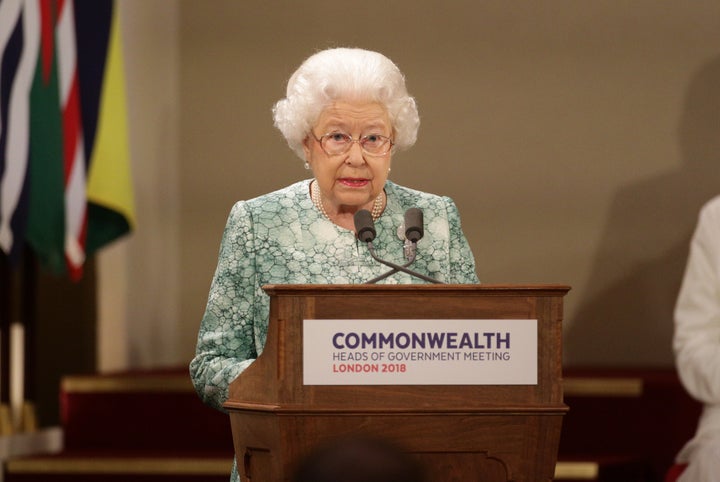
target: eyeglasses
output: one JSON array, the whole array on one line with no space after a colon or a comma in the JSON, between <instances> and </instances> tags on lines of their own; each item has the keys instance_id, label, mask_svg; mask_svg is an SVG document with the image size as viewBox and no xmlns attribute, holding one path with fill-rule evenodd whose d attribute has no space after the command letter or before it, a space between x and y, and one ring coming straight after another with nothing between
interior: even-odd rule
<instances>
[{"instance_id":1,"label":"eyeglasses","mask_svg":"<svg viewBox=\"0 0 720 482\"><path fill-rule=\"evenodd\" d=\"M358 143L363 151L367 154L375 156L381 156L387 154L395 143L388 137L376 134L371 134L363 136L358 139L354 139L348 134L340 132L332 132L324 135L318 138L313 134L314 139L319 142L323 150L326 154L331 156L343 154L349 150L354 143Z\"/></svg>"}]
</instances>

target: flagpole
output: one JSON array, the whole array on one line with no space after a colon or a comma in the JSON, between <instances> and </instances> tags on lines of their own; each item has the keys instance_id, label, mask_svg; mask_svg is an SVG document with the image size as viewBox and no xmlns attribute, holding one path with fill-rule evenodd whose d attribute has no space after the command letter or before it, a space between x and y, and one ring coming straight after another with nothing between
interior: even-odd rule
<instances>
[{"instance_id":1,"label":"flagpole","mask_svg":"<svg viewBox=\"0 0 720 482\"><path fill-rule=\"evenodd\" d=\"M0 284L3 288L0 291L0 435L7 435L11 434L13 430L10 412L10 334L14 280L10 269L8 257L5 253L0 252Z\"/></svg>"},{"instance_id":2,"label":"flagpole","mask_svg":"<svg viewBox=\"0 0 720 482\"><path fill-rule=\"evenodd\" d=\"M35 385L36 381L36 369L35 365L36 355L36 332L37 320L36 307L38 276L37 260L31 249L25 249L23 257L23 272L21 294L21 304L20 308L23 328L24 357L23 364L23 400L21 425L23 432L35 432L38 427L35 403L36 397Z\"/></svg>"}]
</instances>

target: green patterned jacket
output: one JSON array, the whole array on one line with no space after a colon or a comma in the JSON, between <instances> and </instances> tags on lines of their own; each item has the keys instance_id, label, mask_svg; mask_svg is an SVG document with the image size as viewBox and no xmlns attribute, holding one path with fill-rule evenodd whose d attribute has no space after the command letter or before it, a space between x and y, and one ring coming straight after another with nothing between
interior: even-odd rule
<instances>
[{"instance_id":1,"label":"green patterned jacket","mask_svg":"<svg viewBox=\"0 0 720 482\"><path fill-rule=\"evenodd\" d=\"M199 332L196 353L190 364L190 374L196 390L205 403L220 409L227 398L229 385L262 351L266 339L269 310L269 297L260 288L267 284L360 284L386 272L389 268L372 259L367 247L357 240L353 232L337 226L324 217L314 206L309 195L310 180L304 180L282 189L251 200L237 202L232 209L223 234L217 267ZM458 211L452 199L406 188L387 181L385 187L387 202L386 209L375 223L377 236L373 244L376 254L381 258L401 265L405 263L402 238L398 234L406 209L416 206L424 212L425 235L418 243L417 259L409 268L446 283L478 283L473 255L462 231ZM406 273L396 273L380 282L399 284L424 283Z\"/></svg>"}]
</instances>

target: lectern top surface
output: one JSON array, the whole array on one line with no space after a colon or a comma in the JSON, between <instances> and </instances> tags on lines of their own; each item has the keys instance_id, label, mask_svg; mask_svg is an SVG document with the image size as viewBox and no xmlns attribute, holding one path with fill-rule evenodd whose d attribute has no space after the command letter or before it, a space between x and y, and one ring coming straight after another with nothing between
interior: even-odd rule
<instances>
[{"instance_id":1,"label":"lectern top surface","mask_svg":"<svg viewBox=\"0 0 720 482\"><path fill-rule=\"evenodd\" d=\"M392 285L364 284L360 285L330 284L325 285L317 284L271 284L263 286L263 290L268 294L321 293L328 294L354 292L372 292L376 293L387 292L433 292L440 293L463 292L481 292L487 294L531 294L535 296L553 296L564 295L571 289L569 285L555 284L412 284Z\"/></svg>"}]
</instances>

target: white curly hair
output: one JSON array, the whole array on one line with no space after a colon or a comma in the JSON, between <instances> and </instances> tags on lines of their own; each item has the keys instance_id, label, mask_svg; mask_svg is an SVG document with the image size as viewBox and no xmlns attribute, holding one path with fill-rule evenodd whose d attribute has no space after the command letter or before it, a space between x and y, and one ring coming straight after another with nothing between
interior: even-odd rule
<instances>
[{"instance_id":1,"label":"white curly hair","mask_svg":"<svg viewBox=\"0 0 720 482\"><path fill-rule=\"evenodd\" d=\"M394 149L402 150L411 147L416 141L420 120L415 100L407 92L404 76L392 61L380 53L356 48L334 48L321 51L307 58L289 79L285 98L277 102L273 108L274 124L281 132L291 148L301 159L305 158L303 143L325 108L335 100L370 100L382 104L388 113L393 129Z\"/></svg>"}]
</instances>

